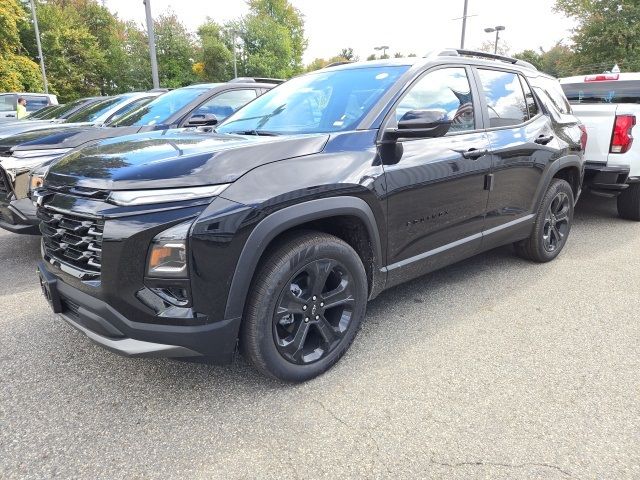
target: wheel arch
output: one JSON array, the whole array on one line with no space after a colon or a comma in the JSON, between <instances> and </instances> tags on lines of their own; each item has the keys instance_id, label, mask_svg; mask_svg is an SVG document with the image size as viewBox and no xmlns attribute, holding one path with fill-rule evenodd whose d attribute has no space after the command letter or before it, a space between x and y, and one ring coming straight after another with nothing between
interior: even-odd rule
<instances>
[{"instance_id":1,"label":"wheel arch","mask_svg":"<svg viewBox=\"0 0 640 480\"><path fill-rule=\"evenodd\" d=\"M560 178L568 181L572 188L574 195L574 202L577 202L580 193L584 170L584 163L581 158L575 155L569 155L560 158L555 161L547 168L539 185L535 198L535 203L532 212L537 212L541 201L553 178Z\"/></svg>"},{"instance_id":2,"label":"wheel arch","mask_svg":"<svg viewBox=\"0 0 640 480\"><path fill-rule=\"evenodd\" d=\"M313 200L281 209L269 215L257 224L249 236L242 250L234 272L225 310L225 318L237 318L242 316L251 283L261 259L266 251L279 236L294 229L306 226L312 228L314 222L325 221L338 217L356 217L366 229L372 254L370 288L370 298L376 296L384 287L384 275L380 270L382 259L382 246L376 219L370 206L361 197L341 196Z\"/></svg>"}]
</instances>

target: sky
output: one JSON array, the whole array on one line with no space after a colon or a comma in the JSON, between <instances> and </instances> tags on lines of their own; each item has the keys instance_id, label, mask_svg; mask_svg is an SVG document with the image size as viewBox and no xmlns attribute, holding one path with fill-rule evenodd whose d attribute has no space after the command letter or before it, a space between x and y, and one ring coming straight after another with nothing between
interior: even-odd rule
<instances>
[{"instance_id":1,"label":"sky","mask_svg":"<svg viewBox=\"0 0 640 480\"><path fill-rule=\"evenodd\" d=\"M342 48L349 47L362 59L375 52L373 47L387 45L391 54L398 51L405 54L414 53L420 56L433 49L449 47L459 47L464 0L396 0L390 1L368 0L289 0L304 14L306 35L309 43L303 59L306 64L317 58L329 58L338 54ZM465 48L478 48L485 40L493 40L495 34L484 33L484 28L502 25L507 29L500 34L514 53L527 49L550 48L558 41L569 37L573 22L553 10L554 0L469 0ZM192 32L209 17L220 23L239 17L247 11L246 1L242 0L151 0L152 12L155 16L171 8ZM132 20L144 23L144 6L142 0L104 0L105 6L124 20Z\"/></svg>"}]
</instances>

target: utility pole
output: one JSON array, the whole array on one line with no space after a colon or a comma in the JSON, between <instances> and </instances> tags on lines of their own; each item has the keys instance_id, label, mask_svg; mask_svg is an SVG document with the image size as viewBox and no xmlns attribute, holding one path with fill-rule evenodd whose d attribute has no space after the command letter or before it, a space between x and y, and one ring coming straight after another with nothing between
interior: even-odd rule
<instances>
[{"instance_id":1,"label":"utility pole","mask_svg":"<svg viewBox=\"0 0 640 480\"><path fill-rule=\"evenodd\" d=\"M231 32L232 36L233 59L234 73L234 78L238 78L237 69L237 52L236 37L236 33L233 29Z\"/></svg>"},{"instance_id":2,"label":"utility pole","mask_svg":"<svg viewBox=\"0 0 640 480\"><path fill-rule=\"evenodd\" d=\"M462 26L461 39L460 48L464 50L465 43L466 25L468 9L468 0L464 0L464 4L462 20Z\"/></svg>"},{"instance_id":3,"label":"utility pole","mask_svg":"<svg viewBox=\"0 0 640 480\"><path fill-rule=\"evenodd\" d=\"M48 86L44 61L41 44L40 37L39 28L37 18L35 5L34 0L30 0L33 21L34 25L36 41L42 76L44 89L45 94L48 94Z\"/></svg>"},{"instance_id":4,"label":"utility pole","mask_svg":"<svg viewBox=\"0 0 640 480\"><path fill-rule=\"evenodd\" d=\"M153 88L159 88L159 80L156 50L154 30L150 4L151 0L143 0L145 7L148 36L150 55L151 66L152 72Z\"/></svg>"}]
</instances>

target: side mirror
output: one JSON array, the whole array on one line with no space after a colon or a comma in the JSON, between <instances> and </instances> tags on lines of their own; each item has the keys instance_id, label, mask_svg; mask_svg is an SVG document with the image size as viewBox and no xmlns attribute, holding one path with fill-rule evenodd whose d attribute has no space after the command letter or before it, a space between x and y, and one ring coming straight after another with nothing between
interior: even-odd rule
<instances>
[{"instance_id":1,"label":"side mirror","mask_svg":"<svg viewBox=\"0 0 640 480\"><path fill-rule=\"evenodd\" d=\"M210 126L218 124L218 118L213 114L193 114L187 121L185 124L185 127Z\"/></svg>"},{"instance_id":2,"label":"side mirror","mask_svg":"<svg viewBox=\"0 0 640 480\"><path fill-rule=\"evenodd\" d=\"M405 113L398 122L398 128L386 130L383 139L385 141L396 141L400 138L429 138L442 137L449 131L452 122L448 117L446 111L441 109L433 109L431 110L411 110Z\"/></svg>"}]
</instances>

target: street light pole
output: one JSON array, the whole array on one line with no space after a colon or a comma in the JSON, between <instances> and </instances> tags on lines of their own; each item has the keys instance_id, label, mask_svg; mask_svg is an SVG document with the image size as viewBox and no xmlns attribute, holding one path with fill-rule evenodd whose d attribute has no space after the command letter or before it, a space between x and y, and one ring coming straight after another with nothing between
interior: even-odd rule
<instances>
[{"instance_id":1,"label":"street light pole","mask_svg":"<svg viewBox=\"0 0 640 480\"><path fill-rule=\"evenodd\" d=\"M377 47L374 47L374 50L378 51L382 50L383 52L382 57L386 57L386 52L388 48L389 50L389 46L381 46Z\"/></svg>"},{"instance_id":2,"label":"street light pole","mask_svg":"<svg viewBox=\"0 0 640 480\"><path fill-rule=\"evenodd\" d=\"M143 0L143 4L145 5L146 17L148 36L150 55L152 74L153 88L159 88L159 80L157 60L156 51L155 38L152 15L151 14L151 6L150 4L151 0Z\"/></svg>"},{"instance_id":3,"label":"street light pole","mask_svg":"<svg viewBox=\"0 0 640 480\"><path fill-rule=\"evenodd\" d=\"M491 33L495 31L496 35L495 37L494 50L494 54L497 54L497 51L499 39L499 32L505 30L505 26L495 26L497 27L492 27L486 28L483 30L487 33Z\"/></svg>"},{"instance_id":4,"label":"street light pole","mask_svg":"<svg viewBox=\"0 0 640 480\"><path fill-rule=\"evenodd\" d=\"M464 0L464 4L462 22L462 26L461 39L460 48L464 50L465 40L466 28L466 24L468 8L468 0Z\"/></svg>"},{"instance_id":5,"label":"street light pole","mask_svg":"<svg viewBox=\"0 0 640 480\"><path fill-rule=\"evenodd\" d=\"M34 0L30 0L33 21L34 25L36 41L42 76L44 89L45 94L48 94L48 84L46 76L46 72L42 50L40 38L39 28L37 18L35 5Z\"/></svg>"}]
</instances>

